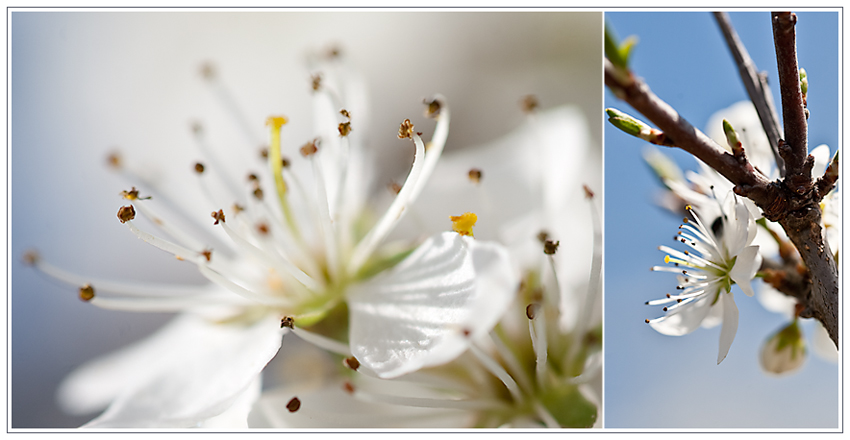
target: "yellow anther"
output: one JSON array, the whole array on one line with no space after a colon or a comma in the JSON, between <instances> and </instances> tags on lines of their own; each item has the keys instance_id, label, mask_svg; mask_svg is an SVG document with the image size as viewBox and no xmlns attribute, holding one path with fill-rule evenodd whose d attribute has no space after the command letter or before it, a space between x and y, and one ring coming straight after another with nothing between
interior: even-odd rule
<instances>
[{"instance_id":1,"label":"yellow anther","mask_svg":"<svg viewBox=\"0 0 850 440\"><path fill-rule=\"evenodd\" d=\"M452 227L453 231L459 233L457 234L473 237L473 227L477 221L477 215L471 212L467 212L460 216L449 216L453 224Z\"/></svg>"},{"instance_id":2,"label":"yellow anther","mask_svg":"<svg viewBox=\"0 0 850 440\"><path fill-rule=\"evenodd\" d=\"M669 255L665 255L664 262L669 264L671 259L670 259Z\"/></svg>"},{"instance_id":3,"label":"yellow anther","mask_svg":"<svg viewBox=\"0 0 850 440\"><path fill-rule=\"evenodd\" d=\"M288 122L287 118L283 116L269 116L266 121L266 126L270 126L275 129L279 129Z\"/></svg>"}]
</instances>

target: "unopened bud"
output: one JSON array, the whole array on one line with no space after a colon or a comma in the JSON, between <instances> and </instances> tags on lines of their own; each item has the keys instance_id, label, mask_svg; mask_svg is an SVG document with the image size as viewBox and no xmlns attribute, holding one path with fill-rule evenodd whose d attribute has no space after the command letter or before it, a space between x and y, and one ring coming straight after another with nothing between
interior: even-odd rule
<instances>
[{"instance_id":1,"label":"unopened bud","mask_svg":"<svg viewBox=\"0 0 850 440\"><path fill-rule=\"evenodd\" d=\"M772 335L765 343L762 347L760 357L760 365L766 372L779 375L798 371L805 361L806 353L805 341L795 319L792 323Z\"/></svg>"}]
</instances>

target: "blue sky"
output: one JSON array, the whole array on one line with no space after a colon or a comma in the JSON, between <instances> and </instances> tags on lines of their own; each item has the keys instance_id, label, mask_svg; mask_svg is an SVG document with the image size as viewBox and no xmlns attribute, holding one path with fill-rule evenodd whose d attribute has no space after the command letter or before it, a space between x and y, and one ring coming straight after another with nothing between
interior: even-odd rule
<instances>
[{"instance_id":1,"label":"blue sky","mask_svg":"<svg viewBox=\"0 0 850 440\"><path fill-rule=\"evenodd\" d=\"M682 219L653 205L652 199L661 188L639 156L646 143L630 137L609 125L604 128L606 187L606 315L606 426L628 428L695 428L718 427L741 428L799 428L836 427L838 422L838 366L811 355L800 372L790 377L768 377L759 370L758 355L762 341L784 324L784 317L766 310L735 288L740 315L738 333L726 360L716 366L719 329L699 329L684 337L661 336L644 323L644 319L656 317L659 310L642 304L647 300L661 297L676 284L671 275L649 272L651 266L661 264L664 254L656 249L661 244L669 245ZM621 39L634 34L640 39L632 59L632 70L645 79L653 91L702 131L711 114L747 97L739 76L712 15L706 12L606 13L606 21ZM834 151L838 144L838 13L800 13L797 27L799 63L809 74L809 148L825 143ZM780 103L769 12L730 13L736 30L760 71L767 71L775 102ZM695 160L679 151L665 150L685 169L695 169ZM634 110L605 91L605 105L636 114ZM803 331L812 329L808 322Z\"/></svg>"}]
</instances>

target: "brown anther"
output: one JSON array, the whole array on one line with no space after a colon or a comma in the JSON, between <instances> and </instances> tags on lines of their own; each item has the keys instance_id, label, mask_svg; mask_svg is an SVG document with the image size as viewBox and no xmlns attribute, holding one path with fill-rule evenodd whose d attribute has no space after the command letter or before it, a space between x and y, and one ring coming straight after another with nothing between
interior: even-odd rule
<instances>
[{"instance_id":1,"label":"brown anther","mask_svg":"<svg viewBox=\"0 0 850 440\"><path fill-rule=\"evenodd\" d=\"M262 235L267 235L269 232L269 228L267 224L263 222L259 222L256 227L258 232Z\"/></svg>"},{"instance_id":2,"label":"brown anther","mask_svg":"<svg viewBox=\"0 0 850 440\"><path fill-rule=\"evenodd\" d=\"M212 251L213 250L207 249L199 253L201 255L204 257L205 257L206 261L209 262L211 261Z\"/></svg>"},{"instance_id":3,"label":"brown anther","mask_svg":"<svg viewBox=\"0 0 850 440\"><path fill-rule=\"evenodd\" d=\"M593 198L595 194L594 193L587 185L584 185L582 186L585 193L585 197L589 199L591 199Z\"/></svg>"},{"instance_id":4,"label":"brown anther","mask_svg":"<svg viewBox=\"0 0 850 440\"><path fill-rule=\"evenodd\" d=\"M311 86L313 91L317 91L320 90L322 77L320 73L316 73L316 74L311 75Z\"/></svg>"},{"instance_id":5,"label":"brown anther","mask_svg":"<svg viewBox=\"0 0 850 440\"><path fill-rule=\"evenodd\" d=\"M340 123L338 127L338 131L339 131L341 137L344 137L348 135L352 130L350 121L348 122Z\"/></svg>"},{"instance_id":6,"label":"brown anther","mask_svg":"<svg viewBox=\"0 0 850 440\"><path fill-rule=\"evenodd\" d=\"M40 256L37 251L33 250L29 250L24 253L22 257L24 264L29 265L35 265L40 260Z\"/></svg>"},{"instance_id":7,"label":"brown anther","mask_svg":"<svg viewBox=\"0 0 850 440\"><path fill-rule=\"evenodd\" d=\"M257 186L253 192L254 197L259 200L262 200L263 198L263 192L261 188Z\"/></svg>"},{"instance_id":8,"label":"brown anther","mask_svg":"<svg viewBox=\"0 0 850 440\"><path fill-rule=\"evenodd\" d=\"M536 314L539 309L539 305L535 303L530 303L526 308L526 315L529 320L533 320L535 318Z\"/></svg>"},{"instance_id":9,"label":"brown anther","mask_svg":"<svg viewBox=\"0 0 850 440\"><path fill-rule=\"evenodd\" d=\"M645 319L645 323L649 324L650 322L650 320L649 319Z\"/></svg>"},{"instance_id":10,"label":"brown anther","mask_svg":"<svg viewBox=\"0 0 850 440\"><path fill-rule=\"evenodd\" d=\"M351 118L350 113L345 109L341 109L339 113L343 116L350 120Z\"/></svg>"},{"instance_id":11,"label":"brown anther","mask_svg":"<svg viewBox=\"0 0 850 440\"><path fill-rule=\"evenodd\" d=\"M268 149L266 148L262 148L260 151L260 155L262 159L268 159Z\"/></svg>"},{"instance_id":12,"label":"brown anther","mask_svg":"<svg viewBox=\"0 0 850 440\"><path fill-rule=\"evenodd\" d=\"M117 215L121 223L125 223L127 221L133 220L135 217L135 211L133 205L123 206L118 211Z\"/></svg>"},{"instance_id":13,"label":"brown anther","mask_svg":"<svg viewBox=\"0 0 850 440\"><path fill-rule=\"evenodd\" d=\"M559 245L559 241L546 240L544 244L544 253L547 255L551 255L555 254Z\"/></svg>"},{"instance_id":14,"label":"brown anther","mask_svg":"<svg viewBox=\"0 0 850 440\"><path fill-rule=\"evenodd\" d=\"M349 394L353 394L355 392L355 388L354 387L350 382L347 381L343 383L343 390Z\"/></svg>"},{"instance_id":15,"label":"brown anther","mask_svg":"<svg viewBox=\"0 0 850 440\"><path fill-rule=\"evenodd\" d=\"M221 211L221 209L216 212L216 211L211 212L211 217L215 219L214 225L218 225L220 223L218 222L225 223L225 216L222 209Z\"/></svg>"},{"instance_id":16,"label":"brown anther","mask_svg":"<svg viewBox=\"0 0 850 440\"><path fill-rule=\"evenodd\" d=\"M289 412L293 413L299 410L301 404L300 400L296 397L294 397L287 403L286 407Z\"/></svg>"},{"instance_id":17,"label":"brown anther","mask_svg":"<svg viewBox=\"0 0 850 440\"><path fill-rule=\"evenodd\" d=\"M398 136L399 139L411 138L414 132L414 126L409 119L405 119L400 125Z\"/></svg>"},{"instance_id":18,"label":"brown anther","mask_svg":"<svg viewBox=\"0 0 850 440\"><path fill-rule=\"evenodd\" d=\"M194 169L196 173L201 174L205 171L205 168L203 164L199 162L194 165Z\"/></svg>"},{"instance_id":19,"label":"brown anther","mask_svg":"<svg viewBox=\"0 0 850 440\"><path fill-rule=\"evenodd\" d=\"M110 167L118 169L122 167L122 159L120 153L116 152L113 152L107 155L107 163Z\"/></svg>"},{"instance_id":20,"label":"brown anther","mask_svg":"<svg viewBox=\"0 0 850 440\"><path fill-rule=\"evenodd\" d=\"M215 66L210 62L204 62L201 66L200 71L201 75L204 79L211 80L216 79L217 73Z\"/></svg>"},{"instance_id":21,"label":"brown anther","mask_svg":"<svg viewBox=\"0 0 850 440\"><path fill-rule=\"evenodd\" d=\"M235 215L236 214L237 214L243 211L244 211L245 208L242 206L238 204L234 203L232 208Z\"/></svg>"},{"instance_id":22,"label":"brown anther","mask_svg":"<svg viewBox=\"0 0 850 440\"><path fill-rule=\"evenodd\" d=\"M95 292L93 287L89 284L85 284L84 286L80 287L79 292L79 298L82 300L87 302L91 300L95 297Z\"/></svg>"},{"instance_id":23,"label":"brown anther","mask_svg":"<svg viewBox=\"0 0 850 440\"><path fill-rule=\"evenodd\" d=\"M358 360L353 356L343 359L343 364L345 367L350 369L354 371L357 371L360 366L360 364Z\"/></svg>"},{"instance_id":24,"label":"brown anther","mask_svg":"<svg viewBox=\"0 0 850 440\"><path fill-rule=\"evenodd\" d=\"M311 155L316 153L318 149L318 138L313 140L306 143L300 148L300 152L302 156L307 157Z\"/></svg>"},{"instance_id":25,"label":"brown anther","mask_svg":"<svg viewBox=\"0 0 850 440\"><path fill-rule=\"evenodd\" d=\"M436 99L430 100L426 99L422 101L426 106L425 110L424 115L429 118L436 118L439 116L441 109L441 103Z\"/></svg>"},{"instance_id":26,"label":"brown anther","mask_svg":"<svg viewBox=\"0 0 850 440\"><path fill-rule=\"evenodd\" d=\"M532 113L539 107L539 103L535 95L530 94L523 97L520 102L521 109L526 113Z\"/></svg>"},{"instance_id":27,"label":"brown anther","mask_svg":"<svg viewBox=\"0 0 850 440\"><path fill-rule=\"evenodd\" d=\"M471 334L471 330L467 328L463 328L462 331L461 331L464 337L469 337Z\"/></svg>"},{"instance_id":28,"label":"brown anther","mask_svg":"<svg viewBox=\"0 0 850 440\"><path fill-rule=\"evenodd\" d=\"M388 189L394 193L394 194L398 194L401 191L402 187L398 183L394 182L390 182L388 185Z\"/></svg>"},{"instance_id":29,"label":"brown anther","mask_svg":"<svg viewBox=\"0 0 850 440\"><path fill-rule=\"evenodd\" d=\"M290 316L284 316L281 320L280 328L287 328L294 329L294 318Z\"/></svg>"},{"instance_id":30,"label":"brown anther","mask_svg":"<svg viewBox=\"0 0 850 440\"><path fill-rule=\"evenodd\" d=\"M291 164L288 158L284 157L282 157L281 160L281 164L282 168L288 168Z\"/></svg>"},{"instance_id":31,"label":"brown anther","mask_svg":"<svg viewBox=\"0 0 850 440\"><path fill-rule=\"evenodd\" d=\"M476 168L474 168L469 170L468 174L469 180L476 184L480 183L482 176L483 175L481 170Z\"/></svg>"},{"instance_id":32,"label":"brown anther","mask_svg":"<svg viewBox=\"0 0 850 440\"><path fill-rule=\"evenodd\" d=\"M544 230L542 230L537 234L537 238L543 245L548 240L549 236L548 232Z\"/></svg>"},{"instance_id":33,"label":"brown anther","mask_svg":"<svg viewBox=\"0 0 850 440\"><path fill-rule=\"evenodd\" d=\"M247 177L248 181L251 182L257 182L259 181L259 177L254 173L250 173Z\"/></svg>"}]
</instances>

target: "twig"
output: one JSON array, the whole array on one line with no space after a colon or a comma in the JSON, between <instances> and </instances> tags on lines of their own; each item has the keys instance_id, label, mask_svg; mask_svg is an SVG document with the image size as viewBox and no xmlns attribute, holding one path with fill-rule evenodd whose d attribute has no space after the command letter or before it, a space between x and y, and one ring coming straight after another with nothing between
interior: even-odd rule
<instances>
[{"instance_id":1,"label":"twig","mask_svg":"<svg viewBox=\"0 0 850 440\"><path fill-rule=\"evenodd\" d=\"M775 107L765 74L760 74L734 29L728 16L725 12L714 12L715 18L721 30L732 55L738 67L741 78L747 92L756 109L763 128L767 136L781 177L785 175L784 161L779 154L779 142L782 136Z\"/></svg>"},{"instance_id":2,"label":"twig","mask_svg":"<svg viewBox=\"0 0 850 440\"><path fill-rule=\"evenodd\" d=\"M796 39L795 26L797 18L795 14L788 12L771 12L781 95L785 138L785 147L780 146L780 153L785 161L786 167L786 176L801 175L800 184L805 185L805 176L811 182L810 168L806 173L806 160L808 155L807 144L807 124L800 85L796 51Z\"/></svg>"},{"instance_id":3,"label":"twig","mask_svg":"<svg viewBox=\"0 0 850 440\"><path fill-rule=\"evenodd\" d=\"M741 161L721 147L709 137L694 127L668 104L655 95L643 81L630 74L626 76L605 59L605 83L617 96L626 101L634 108L645 116L668 136L676 146L692 154L716 170L733 183L746 189L748 197L768 205L772 198L767 195L771 184L765 176L755 170L745 159Z\"/></svg>"}]
</instances>

